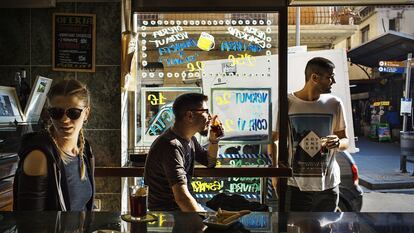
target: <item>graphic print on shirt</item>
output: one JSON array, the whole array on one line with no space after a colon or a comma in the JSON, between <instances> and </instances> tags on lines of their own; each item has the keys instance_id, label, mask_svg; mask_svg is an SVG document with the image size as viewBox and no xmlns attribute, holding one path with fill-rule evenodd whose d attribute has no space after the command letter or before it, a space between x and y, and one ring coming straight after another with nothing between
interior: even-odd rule
<instances>
[{"instance_id":1,"label":"graphic print on shirt","mask_svg":"<svg viewBox=\"0 0 414 233\"><path fill-rule=\"evenodd\" d=\"M291 162L294 176L297 177L321 177L325 176L329 165L329 163L332 158L331 154L329 150L326 151L322 149L321 142L321 138L326 136L332 134L332 128L333 114L290 114L289 118L291 130L292 160Z\"/></svg>"}]
</instances>

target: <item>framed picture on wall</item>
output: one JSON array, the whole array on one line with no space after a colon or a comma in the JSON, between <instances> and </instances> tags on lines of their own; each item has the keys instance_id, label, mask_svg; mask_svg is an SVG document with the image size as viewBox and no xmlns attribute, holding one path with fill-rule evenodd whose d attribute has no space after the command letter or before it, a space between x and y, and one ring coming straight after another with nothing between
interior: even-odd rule
<instances>
[{"instance_id":1,"label":"framed picture on wall","mask_svg":"<svg viewBox=\"0 0 414 233\"><path fill-rule=\"evenodd\" d=\"M44 105L47 97L47 94L51 86L53 80L45 77L39 76L37 76L31 91L28 102L27 103L24 112L25 121L30 122L37 122L39 119Z\"/></svg>"},{"instance_id":2,"label":"framed picture on wall","mask_svg":"<svg viewBox=\"0 0 414 233\"><path fill-rule=\"evenodd\" d=\"M14 87L2 86L0 86L0 124L8 124L15 121L19 122L23 122L23 116L20 104L17 95L16 91Z\"/></svg>"}]
</instances>

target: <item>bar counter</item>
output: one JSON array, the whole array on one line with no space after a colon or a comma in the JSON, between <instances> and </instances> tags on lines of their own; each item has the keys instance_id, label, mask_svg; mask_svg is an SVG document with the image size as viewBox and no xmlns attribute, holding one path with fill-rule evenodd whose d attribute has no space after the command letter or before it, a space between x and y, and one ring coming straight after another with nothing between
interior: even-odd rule
<instances>
[{"instance_id":1,"label":"bar counter","mask_svg":"<svg viewBox=\"0 0 414 233\"><path fill-rule=\"evenodd\" d=\"M271 167L260 167L256 166L246 167L232 167L224 165L214 168L207 168L202 166L196 165L194 169L194 176L197 177L292 177L292 169L282 164L279 164L279 167L275 168ZM98 177L142 177L144 172L144 167L124 166L126 167L95 167L95 176Z\"/></svg>"},{"instance_id":2,"label":"bar counter","mask_svg":"<svg viewBox=\"0 0 414 233\"><path fill-rule=\"evenodd\" d=\"M406 233L414 231L414 214L408 213L297 213L254 212L243 217L228 229L224 230L219 230L206 226L203 222L203 218L197 213L163 212L150 212L158 217L157 221L150 223L135 223L131 224L126 222L121 219L121 214L117 212L46 212L0 212L0 232L88 232L114 232L184 232L188 233L195 232L261 232L266 233L281 232L304 233L335 232L333 233L370 233L391 232Z\"/></svg>"}]
</instances>

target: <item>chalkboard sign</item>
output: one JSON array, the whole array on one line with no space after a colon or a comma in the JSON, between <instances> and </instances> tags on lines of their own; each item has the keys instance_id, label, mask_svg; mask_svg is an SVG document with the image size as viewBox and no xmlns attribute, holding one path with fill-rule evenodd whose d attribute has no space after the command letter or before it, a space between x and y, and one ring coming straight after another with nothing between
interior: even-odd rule
<instances>
[{"instance_id":1,"label":"chalkboard sign","mask_svg":"<svg viewBox=\"0 0 414 233\"><path fill-rule=\"evenodd\" d=\"M260 140L261 143L270 143L271 127L271 88L211 88L211 107L213 114L217 114L222 122L226 134L231 135L261 135L265 138ZM236 140L228 142L233 144Z\"/></svg>"},{"instance_id":2,"label":"chalkboard sign","mask_svg":"<svg viewBox=\"0 0 414 233\"><path fill-rule=\"evenodd\" d=\"M96 24L96 16L93 14L79 14L55 13L53 16L53 37L52 35L53 44L52 59L53 65L52 69L56 71L67 71L90 72L95 72L95 58Z\"/></svg>"}]
</instances>

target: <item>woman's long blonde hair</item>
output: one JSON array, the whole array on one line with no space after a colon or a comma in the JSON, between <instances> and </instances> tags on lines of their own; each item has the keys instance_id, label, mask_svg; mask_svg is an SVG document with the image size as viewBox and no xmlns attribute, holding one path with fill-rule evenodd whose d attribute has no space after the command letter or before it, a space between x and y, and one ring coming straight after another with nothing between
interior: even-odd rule
<instances>
[{"instance_id":1,"label":"woman's long blonde hair","mask_svg":"<svg viewBox=\"0 0 414 233\"><path fill-rule=\"evenodd\" d=\"M54 97L59 96L74 96L84 103L86 107L90 107L90 93L85 84L73 79L69 79L65 80L59 82L53 86L52 86L47 95L48 104L50 107L50 102ZM85 139L84 137L83 126L80 131L78 140L79 148L79 156L81 161L80 170L80 176L83 181L86 176L86 166L83 155L85 144ZM48 128L49 133L60 153L60 156L63 162L66 164L71 160L71 157L64 152L59 146L55 137L55 129L52 123Z\"/></svg>"}]
</instances>

